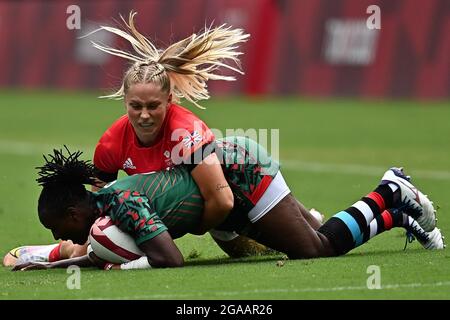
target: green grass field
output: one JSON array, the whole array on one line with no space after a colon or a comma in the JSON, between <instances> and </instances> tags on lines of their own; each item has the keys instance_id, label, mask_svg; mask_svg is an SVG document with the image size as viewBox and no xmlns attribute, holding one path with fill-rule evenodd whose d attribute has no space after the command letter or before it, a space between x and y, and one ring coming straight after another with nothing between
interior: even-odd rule
<instances>
[{"instance_id":1,"label":"green grass field","mask_svg":"<svg viewBox=\"0 0 450 320\"><path fill-rule=\"evenodd\" d=\"M283 99L230 99L207 101L205 111L191 108L212 127L222 130L235 128L280 129L280 157L284 175L294 194L308 207L315 207L328 217L350 205L375 187L385 170L393 165L403 165L416 184L427 193L438 206L438 225L445 235L450 235L450 106L448 102L377 101L337 99L323 100L289 98ZM27 272L14 272L0 266L0 299L328 299L450 299L450 250L426 251L415 241L404 250L405 239L403 230L394 230L381 235L343 257L293 261L288 259L282 267L276 265L282 255L231 260L222 252L207 235L200 237L188 235L176 241L186 258L186 267L177 269L159 269L143 271L114 272L86 269L81 272L81 290L69 290L66 285L69 275L64 269ZM51 233L40 225L36 211L39 189L36 183L36 166L42 165L42 154L66 144L72 149L79 148L85 152L85 158L90 159L99 136L124 111L121 102L98 100L95 93L30 92L2 90L1 95L0 156L0 254L18 245L53 243ZM366 269L371 265L379 266L381 273L381 290L368 290L366 283L369 276Z\"/></svg>"}]
</instances>

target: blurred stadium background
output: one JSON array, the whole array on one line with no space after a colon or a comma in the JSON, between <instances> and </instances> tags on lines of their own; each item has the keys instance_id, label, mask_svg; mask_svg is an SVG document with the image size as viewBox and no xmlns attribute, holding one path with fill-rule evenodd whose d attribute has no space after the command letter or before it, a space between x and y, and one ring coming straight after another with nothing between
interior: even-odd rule
<instances>
[{"instance_id":1,"label":"blurred stadium background","mask_svg":"<svg viewBox=\"0 0 450 320\"><path fill-rule=\"evenodd\" d=\"M99 33L83 39L78 38L101 25L109 25L122 14L125 18L132 9L138 12L136 24L157 46L164 47L207 26L225 23L245 29L252 37L242 47L242 67L246 74L233 82L209 82L212 100L203 103L207 108L204 112L184 103L214 128L280 128L280 157L292 190L308 206L318 206L328 217L371 189L387 167L402 163L440 206L440 227L449 235L450 145L449 72L450 68L450 2L446 0L176 0L127 1L113 0L84 1L1 0L0 7L0 254L24 243L39 244L53 241L50 233L40 226L35 210L39 192L34 167L41 164L42 154L65 144L81 148L90 158L99 136L124 111L121 102L100 100L96 97L118 86L126 65L123 60L102 53L91 47L90 40L126 48L126 44L109 34ZM151 280L145 272L104 274L95 270L83 272L82 290L67 290L65 270L19 274L0 267L0 299L92 298L203 299L323 299L450 298L448 252L426 252L415 242L403 253L404 235L399 231L383 235L345 257L304 261L287 261L283 268L277 267L278 256L241 259L228 264L224 255L208 237L188 236L176 241L187 258L188 266L181 270L152 270ZM366 267L374 264L381 266L383 290L368 290ZM381 29L368 29L366 23L372 13L365 12L370 5L380 6ZM77 12L80 18L79 29L76 24Z\"/></svg>"},{"instance_id":2,"label":"blurred stadium background","mask_svg":"<svg viewBox=\"0 0 450 320\"><path fill-rule=\"evenodd\" d=\"M211 91L221 93L332 96L405 97L414 98L447 98L449 93L449 5L447 0L397 0L393 1L361 0L320 1L308 0L229 0L105 1L25 1L0 1L0 28L2 44L0 54L1 71L0 82L1 87L15 87L89 89L102 89L116 85L124 67L123 60L102 53L90 46L90 40L99 40L107 44L121 45L111 34L102 33L80 40L76 38L103 24L109 24L121 14L126 17L131 9L138 11L137 25L159 46L164 46L201 29L206 25L226 23L242 28L251 34L251 40L241 48L245 54L242 62L246 75L233 84L225 83L211 83ZM365 26L370 14L365 12L370 5L378 5L381 10L381 29L370 30ZM70 6L75 4L80 8L81 22L80 29L68 30L67 22L72 23Z\"/></svg>"}]
</instances>

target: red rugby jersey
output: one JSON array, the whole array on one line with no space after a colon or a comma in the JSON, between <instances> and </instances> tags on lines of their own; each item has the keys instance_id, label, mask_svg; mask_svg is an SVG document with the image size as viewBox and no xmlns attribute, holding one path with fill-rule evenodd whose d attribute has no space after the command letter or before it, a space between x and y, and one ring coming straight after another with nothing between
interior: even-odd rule
<instances>
[{"instance_id":1,"label":"red rugby jersey","mask_svg":"<svg viewBox=\"0 0 450 320\"><path fill-rule=\"evenodd\" d=\"M95 167L103 173L114 175L120 170L124 170L129 175L140 173L144 173L169 168L180 163L182 159L188 157L202 146L211 142L215 139L214 135L204 122L190 111L182 107L175 104L168 105L167 113L158 138L155 144L150 147L144 147L140 146L136 135L127 115L121 117L102 135L96 147L93 160Z\"/></svg>"}]
</instances>

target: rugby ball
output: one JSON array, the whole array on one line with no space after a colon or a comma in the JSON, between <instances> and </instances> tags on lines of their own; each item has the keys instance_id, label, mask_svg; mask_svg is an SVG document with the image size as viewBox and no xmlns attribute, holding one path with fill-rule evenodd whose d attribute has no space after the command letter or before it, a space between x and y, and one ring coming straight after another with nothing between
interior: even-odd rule
<instances>
[{"instance_id":1,"label":"rugby ball","mask_svg":"<svg viewBox=\"0 0 450 320\"><path fill-rule=\"evenodd\" d=\"M136 244L134 239L128 234L119 229L113 222L109 216L105 216L97 219L92 226L89 233L89 237L90 249L88 246L88 255L91 250L100 258L110 263L119 264L138 259L145 255Z\"/></svg>"}]
</instances>

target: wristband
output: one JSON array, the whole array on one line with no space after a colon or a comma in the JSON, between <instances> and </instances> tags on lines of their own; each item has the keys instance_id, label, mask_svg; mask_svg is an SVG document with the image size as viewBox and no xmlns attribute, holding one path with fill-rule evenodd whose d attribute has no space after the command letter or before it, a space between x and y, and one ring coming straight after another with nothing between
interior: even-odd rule
<instances>
[{"instance_id":1,"label":"wristband","mask_svg":"<svg viewBox=\"0 0 450 320\"><path fill-rule=\"evenodd\" d=\"M120 269L124 270L139 269L147 269L152 268L148 260L147 256L142 256L142 257L136 260L131 261L126 263L122 263L120 266Z\"/></svg>"}]
</instances>

